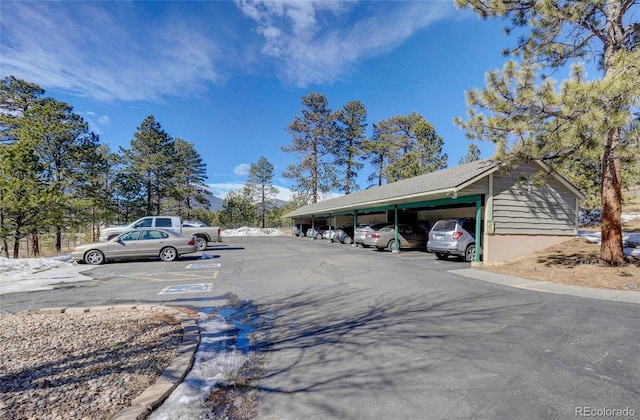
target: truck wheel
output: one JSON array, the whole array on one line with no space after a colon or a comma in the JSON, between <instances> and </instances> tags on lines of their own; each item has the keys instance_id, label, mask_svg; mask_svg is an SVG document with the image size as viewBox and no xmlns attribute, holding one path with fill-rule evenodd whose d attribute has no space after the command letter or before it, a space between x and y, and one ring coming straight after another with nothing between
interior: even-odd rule
<instances>
[{"instance_id":1,"label":"truck wheel","mask_svg":"<svg viewBox=\"0 0 640 420\"><path fill-rule=\"evenodd\" d=\"M176 260L178 256L177 250L175 248L171 247L164 247L160 252L160 258L164 261L170 262Z\"/></svg>"},{"instance_id":2,"label":"truck wheel","mask_svg":"<svg viewBox=\"0 0 640 420\"><path fill-rule=\"evenodd\" d=\"M208 240L207 242L206 238L200 237L196 237L196 244L199 251L205 251L207 248Z\"/></svg>"}]
</instances>

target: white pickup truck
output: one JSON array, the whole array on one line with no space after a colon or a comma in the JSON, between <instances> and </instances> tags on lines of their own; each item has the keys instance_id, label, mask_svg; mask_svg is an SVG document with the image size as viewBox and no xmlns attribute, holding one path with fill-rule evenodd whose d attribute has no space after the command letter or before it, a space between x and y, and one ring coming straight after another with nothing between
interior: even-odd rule
<instances>
[{"instance_id":1,"label":"white pickup truck","mask_svg":"<svg viewBox=\"0 0 640 420\"><path fill-rule=\"evenodd\" d=\"M199 250L206 250L208 242L221 242L220 227L209 227L203 224L200 226L193 226L200 223L183 223L182 219L178 216L148 216L137 220L129 225L107 227L100 230L99 241L107 241L120 234L130 229L146 227L155 227L169 229L181 233L186 236L191 236L195 237Z\"/></svg>"}]
</instances>

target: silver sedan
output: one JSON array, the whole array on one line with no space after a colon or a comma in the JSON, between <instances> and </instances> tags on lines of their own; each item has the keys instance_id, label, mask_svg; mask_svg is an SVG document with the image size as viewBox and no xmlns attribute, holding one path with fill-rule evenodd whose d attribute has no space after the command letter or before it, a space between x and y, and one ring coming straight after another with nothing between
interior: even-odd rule
<instances>
[{"instance_id":1,"label":"silver sedan","mask_svg":"<svg viewBox=\"0 0 640 420\"><path fill-rule=\"evenodd\" d=\"M149 229L131 229L106 242L99 242L78 246L71 254L72 260L80 262L85 262L89 264L98 265L111 260L158 257L164 261L175 261L180 255L197 252L196 238L186 236L168 229L147 228Z\"/></svg>"},{"instance_id":2,"label":"silver sedan","mask_svg":"<svg viewBox=\"0 0 640 420\"><path fill-rule=\"evenodd\" d=\"M421 226L413 225L398 225L398 239L400 243L398 248L413 248L426 249L427 239L427 232ZM367 232L363 245L374 247L378 249L386 249L392 252L395 248L395 229L394 225L388 225L376 231Z\"/></svg>"}]
</instances>

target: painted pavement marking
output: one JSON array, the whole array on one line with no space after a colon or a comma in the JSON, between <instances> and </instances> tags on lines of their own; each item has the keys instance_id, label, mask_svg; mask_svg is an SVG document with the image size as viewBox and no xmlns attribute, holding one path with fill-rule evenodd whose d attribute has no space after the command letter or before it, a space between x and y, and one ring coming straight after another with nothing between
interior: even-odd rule
<instances>
[{"instance_id":1,"label":"painted pavement marking","mask_svg":"<svg viewBox=\"0 0 640 420\"><path fill-rule=\"evenodd\" d=\"M151 273L144 275L118 275L118 277L131 280L144 281L154 281L158 282L173 281L180 281L198 279L215 279L218 275L218 270L208 272L192 272L188 273L182 272L167 272Z\"/></svg>"},{"instance_id":2,"label":"painted pavement marking","mask_svg":"<svg viewBox=\"0 0 640 420\"><path fill-rule=\"evenodd\" d=\"M169 286L164 288L158 293L159 295L170 294L197 293L208 292L212 291L213 287L213 283L202 283L200 284L195 284L179 285Z\"/></svg>"},{"instance_id":3,"label":"painted pavement marking","mask_svg":"<svg viewBox=\"0 0 640 420\"><path fill-rule=\"evenodd\" d=\"M220 263L194 263L186 266L185 268L190 269L215 268L220 268L222 264Z\"/></svg>"}]
</instances>

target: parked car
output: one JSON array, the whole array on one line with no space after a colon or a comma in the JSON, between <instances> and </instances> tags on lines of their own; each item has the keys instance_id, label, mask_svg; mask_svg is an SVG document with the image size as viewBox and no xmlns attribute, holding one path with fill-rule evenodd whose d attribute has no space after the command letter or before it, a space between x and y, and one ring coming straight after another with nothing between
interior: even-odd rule
<instances>
[{"instance_id":1,"label":"parked car","mask_svg":"<svg viewBox=\"0 0 640 420\"><path fill-rule=\"evenodd\" d=\"M427 250L435 254L437 258L443 260L447 259L450 255L458 257L470 262L474 260L476 251L475 236L476 219L472 218L448 218L437 221L429 233L429 238L427 246ZM481 248L479 253L483 254Z\"/></svg>"},{"instance_id":2,"label":"parked car","mask_svg":"<svg viewBox=\"0 0 640 420\"><path fill-rule=\"evenodd\" d=\"M222 242L221 235L221 229L218 227L209 227L203 224L196 226L185 226L180 216L148 216L139 219L128 225L107 227L100 230L99 241L107 241L131 229L148 228L158 228L169 229L183 234L188 237L195 236L199 250L206 250L209 242Z\"/></svg>"},{"instance_id":3,"label":"parked car","mask_svg":"<svg viewBox=\"0 0 640 420\"><path fill-rule=\"evenodd\" d=\"M365 223L359 224L355 230L353 239L356 244L360 244L364 247L369 247L364 243L367 233L376 231L383 227L388 225L388 223Z\"/></svg>"},{"instance_id":4,"label":"parked car","mask_svg":"<svg viewBox=\"0 0 640 420\"><path fill-rule=\"evenodd\" d=\"M191 236L188 237L169 229L149 228L138 228L129 230L105 242L92 243L76 247L71 254L72 260L89 264L98 265L111 260L158 257L164 261L175 261L180 255L196 252L198 248L196 238Z\"/></svg>"},{"instance_id":5,"label":"parked car","mask_svg":"<svg viewBox=\"0 0 640 420\"><path fill-rule=\"evenodd\" d=\"M414 248L418 248L425 249L427 240L428 233L420 226L416 225L400 224L398 228L399 249ZM378 249L386 249L392 252L395 248L395 225L386 225L378 230L367 233L364 242L365 245L376 247Z\"/></svg>"},{"instance_id":6,"label":"parked car","mask_svg":"<svg viewBox=\"0 0 640 420\"><path fill-rule=\"evenodd\" d=\"M307 230L311 228L311 224L295 224L292 228L292 234L295 236L304 237Z\"/></svg>"},{"instance_id":7,"label":"parked car","mask_svg":"<svg viewBox=\"0 0 640 420\"><path fill-rule=\"evenodd\" d=\"M316 226L313 228L309 228L306 233L306 236L317 239L322 239L325 231L328 230L328 226Z\"/></svg>"},{"instance_id":8,"label":"parked car","mask_svg":"<svg viewBox=\"0 0 640 420\"><path fill-rule=\"evenodd\" d=\"M347 224L349 225L344 225L340 227L335 231L335 235L334 240L335 241L346 244L352 244L354 235L354 228L353 224Z\"/></svg>"}]
</instances>

